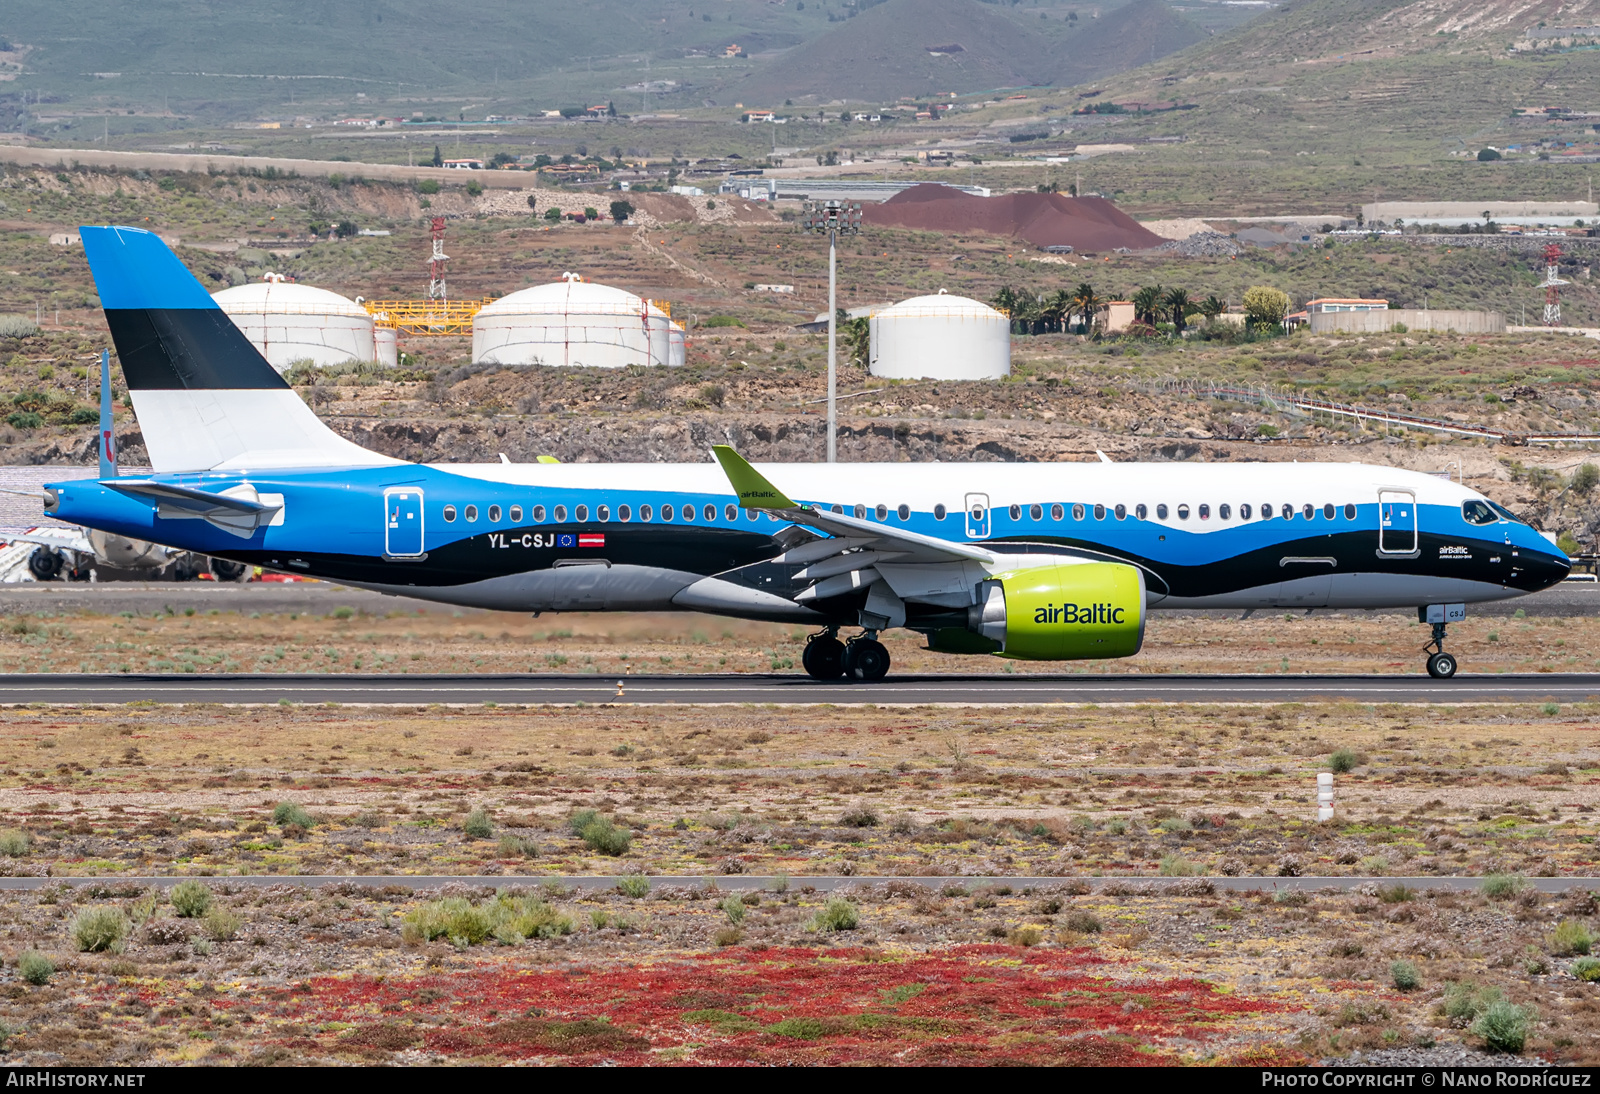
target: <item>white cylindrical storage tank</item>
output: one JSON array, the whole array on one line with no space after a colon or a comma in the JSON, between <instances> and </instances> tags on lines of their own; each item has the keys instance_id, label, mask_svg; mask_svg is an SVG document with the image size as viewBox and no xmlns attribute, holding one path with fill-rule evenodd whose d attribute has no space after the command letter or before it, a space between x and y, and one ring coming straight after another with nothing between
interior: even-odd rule
<instances>
[{"instance_id":1,"label":"white cylindrical storage tank","mask_svg":"<svg viewBox=\"0 0 1600 1094\"><path fill-rule=\"evenodd\" d=\"M398 366L398 355L397 330L390 326L375 325L373 330L375 349L375 360L381 365L392 368Z\"/></svg>"},{"instance_id":2,"label":"white cylindrical storage tank","mask_svg":"<svg viewBox=\"0 0 1600 1094\"><path fill-rule=\"evenodd\" d=\"M490 364L613 367L636 365L681 366L685 361L684 332L660 307L624 290L583 281L578 275L567 273L561 281L514 292L481 308L473 320L473 361Z\"/></svg>"},{"instance_id":3,"label":"white cylindrical storage tank","mask_svg":"<svg viewBox=\"0 0 1600 1094\"><path fill-rule=\"evenodd\" d=\"M302 284L290 283L270 273L263 281L231 288L212 294L218 305L279 372L295 361L309 360L320 366L376 360L373 320L362 306L336 293Z\"/></svg>"},{"instance_id":4,"label":"white cylindrical storage tank","mask_svg":"<svg viewBox=\"0 0 1600 1094\"><path fill-rule=\"evenodd\" d=\"M871 375L888 378L955 380L996 379L1010 374L1010 321L1004 314L979 301L942 292L938 294L912 298L876 312L869 318Z\"/></svg>"}]
</instances>

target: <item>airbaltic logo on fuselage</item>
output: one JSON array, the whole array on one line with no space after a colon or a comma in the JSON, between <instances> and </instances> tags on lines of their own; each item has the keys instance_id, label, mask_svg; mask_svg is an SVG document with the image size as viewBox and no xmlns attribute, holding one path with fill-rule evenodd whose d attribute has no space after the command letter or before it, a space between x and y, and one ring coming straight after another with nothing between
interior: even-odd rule
<instances>
[{"instance_id":1,"label":"airbaltic logo on fuselage","mask_svg":"<svg viewBox=\"0 0 1600 1094\"><path fill-rule=\"evenodd\" d=\"M1070 603L1058 606L1051 604L1037 608L1035 615L1035 624L1056 623L1083 625L1106 624L1122 624L1127 610L1108 603L1093 604L1084 606Z\"/></svg>"}]
</instances>

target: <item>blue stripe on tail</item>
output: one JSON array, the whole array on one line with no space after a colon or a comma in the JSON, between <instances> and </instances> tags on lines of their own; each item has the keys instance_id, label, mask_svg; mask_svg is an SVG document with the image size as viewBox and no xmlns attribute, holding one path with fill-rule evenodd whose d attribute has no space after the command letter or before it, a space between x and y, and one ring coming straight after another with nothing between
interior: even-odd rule
<instances>
[{"instance_id":1,"label":"blue stripe on tail","mask_svg":"<svg viewBox=\"0 0 1600 1094\"><path fill-rule=\"evenodd\" d=\"M145 309L217 309L217 304L205 289L159 237L147 230L122 226L80 227L80 236L103 307L108 310Z\"/></svg>"}]
</instances>

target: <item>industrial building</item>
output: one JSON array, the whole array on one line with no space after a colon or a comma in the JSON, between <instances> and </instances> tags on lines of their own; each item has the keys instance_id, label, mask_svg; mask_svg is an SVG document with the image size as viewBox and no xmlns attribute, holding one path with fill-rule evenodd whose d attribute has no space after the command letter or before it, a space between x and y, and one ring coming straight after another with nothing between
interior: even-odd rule
<instances>
[{"instance_id":1,"label":"industrial building","mask_svg":"<svg viewBox=\"0 0 1600 1094\"><path fill-rule=\"evenodd\" d=\"M685 359L685 329L672 321L666 308L621 289L587 282L575 273L564 273L561 281L514 292L481 308L472 321L474 362L513 365L584 366L618 368L634 365L683 366Z\"/></svg>"},{"instance_id":2,"label":"industrial building","mask_svg":"<svg viewBox=\"0 0 1600 1094\"><path fill-rule=\"evenodd\" d=\"M213 294L217 303L264 356L280 372L296 361L309 360L320 366L379 360L373 319L361 305L331 291L287 281L279 275L267 274L262 281L226 289ZM393 330L389 330L389 346L393 346Z\"/></svg>"},{"instance_id":3,"label":"industrial building","mask_svg":"<svg viewBox=\"0 0 1600 1094\"><path fill-rule=\"evenodd\" d=\"M1004 378L1010 371L1010 319L1003 313L979 301L941 291L937 294L912 298L875 312L869 317L870 371L873 376L906 379L973 380Z\"/></svg>"}]
</instances>

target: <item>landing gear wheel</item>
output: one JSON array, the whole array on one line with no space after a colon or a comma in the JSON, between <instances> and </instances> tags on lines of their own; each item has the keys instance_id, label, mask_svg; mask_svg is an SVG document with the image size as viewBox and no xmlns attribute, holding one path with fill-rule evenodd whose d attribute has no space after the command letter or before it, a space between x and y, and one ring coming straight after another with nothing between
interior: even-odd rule
<instances>
[{"instance_id":1,"label":"landing gear wheel","mask_svg":"<svg viewBox=\"0 0 1600 1094\"><path fill-rule=\"evenodd\" d=\"M1430 676L1437 679L1451 679L1457 671L1457 662L1453 655L1443 652L1431 654L1427 662L1427 670Z\"/></svg>"},{"instance_id":2,"label":"landing gear wheel","mask_svg":"<svg viewBox=\"0 0 1600 1094\"><path fill-rule=\"evenodd\" d=\"M851 642L845 647L843 661L845 675L852 681L873 682L883 679L890 667L890 657L886 648L876 640L861 638Z\"/></svg>"},{"instance_id":3,"label":"landing gear wheel","mask_svg":"<svg viewBox=\"0 0 1600 1094\"><path fill-rule=\"evenodd\" d=\"M814 679L829 681L836 680L845 675L846 646L833 636L822 635L809 640L802 653L802 664L808 674Z\"/></svg>"},{"instance_id":4,"label":"landing gear wheel","mask_svg":"<svg viewBox=\"0 0 1600 1094\"><path fill-rule=\"evenodd\" d=\"M60 574L66 562L60 552L52 548L40 546L29 557L28 568L37 581L54 581Z\"/></svg>"},{"instance_id":5,"label":"landing gear wheel","mask_svg":"<svg viewBox=\"0 0 1600 1094\"><path fill-rule=\"evenodd\" d=\"M209 569L216 581L223 582L239 582L245 580L249 569L246 564L212 557L209 561Z\"/></svg>"}]
</instances>

